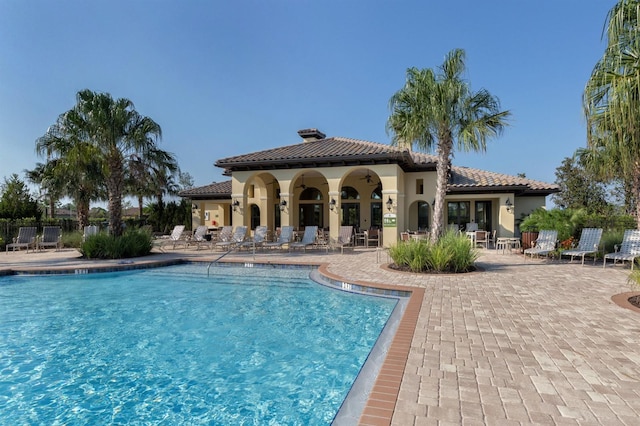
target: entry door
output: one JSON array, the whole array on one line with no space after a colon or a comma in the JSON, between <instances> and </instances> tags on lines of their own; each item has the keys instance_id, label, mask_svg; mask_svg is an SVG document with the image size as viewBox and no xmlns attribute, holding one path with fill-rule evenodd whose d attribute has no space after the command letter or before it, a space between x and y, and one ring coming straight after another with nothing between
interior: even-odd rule
<instances>
[{"instance_id":1,"label":"entry door","mask_svg":"<svg viewBox=\"0 0 640 426\"><path fill-rule=\"evenodd\" d=\"M360 207L359 203L344 203L344 201L341 205L341 226L352 226L356 229L358 229L360 224Z\"/></svg>"},{"instance_id":2,"label":"entry door","mask_svg":"<svg viewBox=\"0 0 640 426\"><path fill-rule=\"evenodd\" d=\"M475 220L477 224L479 229L487 231L492 231L492 222L491 220L492 216L491 211L491 201L477 201L475 204Z\"/></svg>"}]
</instances>

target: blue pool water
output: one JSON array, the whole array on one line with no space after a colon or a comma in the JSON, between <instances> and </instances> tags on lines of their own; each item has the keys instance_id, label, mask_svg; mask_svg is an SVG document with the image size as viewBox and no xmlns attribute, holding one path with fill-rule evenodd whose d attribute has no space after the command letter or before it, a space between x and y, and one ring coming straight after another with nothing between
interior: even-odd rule
<instances>
[{"instance_id":1,"label":"blue pool water","mask_svg":"<svg viewBox=\"0 0 640 426\"><path fill-rule=\"evenodd\" d=\"M208 279L203 265L184 265L128 272L58 276L18 276L0 277L0 424L108 424L315 425L330 424L396 304L396 300L347 293L321 286L308 279L309 270L216 267Z\"/></svg>"}]
</instances>

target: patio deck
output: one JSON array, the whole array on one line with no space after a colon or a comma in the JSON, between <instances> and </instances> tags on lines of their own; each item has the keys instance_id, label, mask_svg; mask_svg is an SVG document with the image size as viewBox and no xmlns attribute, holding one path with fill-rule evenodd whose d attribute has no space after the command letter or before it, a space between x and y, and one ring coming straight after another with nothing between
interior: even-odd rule
<instances>
[{"instance_id":1,"label":"patio deck","mask_svg":"<svg viewBox=\"0 0 640 426\"><path fill-rule=\"evenodd\" d=\"M421 425L426 424L555 424L564 425L575 424L636 425L640 416L640 313L620 307L611 301L611 296L631 290L627 280L629 268L609 267L603 270L601 262L596 265L538 260L524 262L522 256L483 250L478 264L484 271L470 274L428 276L391 271L380 267L377 251L356 249L341 255L337 252L311 251L301 253L259 252L254 260L250 252L232 253L224 259L273 262L285 261L327 263L328 271L349 281L394 284L423 288L424 293L395 408L367 406L361 424ZM51 250L38 253L0 253L0 270L58 269L79 269L100 265L108 267L122 265L117 261L90 262L78 258L78 251L66 249L59 252ZM189 249L156 254L144 260L209 260L218 257L219 253Z\"/></svg>"}]
</instances>

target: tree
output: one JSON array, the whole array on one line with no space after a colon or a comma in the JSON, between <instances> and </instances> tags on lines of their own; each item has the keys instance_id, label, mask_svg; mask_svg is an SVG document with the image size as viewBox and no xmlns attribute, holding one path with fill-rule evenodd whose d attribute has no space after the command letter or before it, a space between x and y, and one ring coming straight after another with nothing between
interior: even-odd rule
<instances>
[{"instance_id":1,"label":"tree","mask_svg":"<svg viewBox=\"0 0 640 426\"><path fill-rule=\"evenodd\" d=\"M562 165L555 169L556 183L560 188L560 192L556 193L552 197L557 206L564 209L583 209L588 213L597 213L602 214L606 212L608 207L608 203L606 199L606 189L603 183L596 180L595 176L586 168L581 166L576 157L568 157L563 160Z\"/></svg>"},{"instance_id":2,"label":"tree","mask_svg":"<svg viewBox=\"0 0 640 426\"><path fill-rule=\"evenodd\" d=\"M162 193L166 193L171 194L175 192L171 184L171 177L179 172L178 166L175 157L171 154L152 146L150 149L141 153L134 153L129 157L127 171L127 182L128 192L137 197L140 215L142 217L143 201L145 197L157 196L158 192L161 194L158 201L162 205Z\"/></svg>"},{"instance_id":3,"label":"tree","mask_svg":"<svg viewBox=\"0 0 640 426\"><path fill-rule=\"evenodd\" d=\"M457 141L457 149L465 151L485 151L487 140L500 134L510 114L510 111L500 111L499 100L484 89L472 93L470 85L461 77L465 70L465 52L459 48L448 53L439 73L426 69L411 68L407 70L406 84L390 100L391 115L387 123L387 130L393 134L392 144L412 148L415 143L418 149L431 151L435 147L437 153L436 190L431 241L435 243L444 231L444 205L454 145Z\"/></svg>"},{"instance_id":4,"label":"tree","mask_svg":"<svg viewBox=\"0 0 640 426\"><path fill-rule=\"evenodd\" d=\"M90 202L105 199L105 193L102 161L96 148L85 141L79 139L66 130L66 114L62 114L54 125L50 126L46 134L36 140L36 153L47 158L44 168L43 181L48 180L50 186L56 194L68 196L73 199L77 207L78 226L80 230L89 224Z\"/></svg>"},{"instance_id":5,"label":"tree","mask_svg":"<svg viewBox=\"0 0 640 426\"><path fill-rule=\"evenodd\" d=\"M26 184L19 178L17 174L12 174L10 178L5 178L3 183L0 187L0 218L15 219L29 218L33 217L39 220L42 214L38 206L37 200L32 197Z\"/></svg>"},{"instance_id":6,"label":"tree","mask_svg":"<svg viewBox=\"0 0 640 426\"><path fill-rule=\"evenodd\" d=\"M88 147L99 161L107 193L110 231L113 236L119 236L123 233L122 214L122 200L125 193L125 159L132 154L152 150L161 136L161 128L155 121L138 113L130 100L122 98L114 100L109 93L99 93L88 90L78 92L75 106L59 118L60 128L67 142Z\"/></svg>"},{"instance_id":7,"label":"tree","mask_svg":"<svg viewBox=\"0 0 640 426\"><path fill-rule=\"evenodd\" d=\"M587 147L588 153L584 153L585 162L602 180L611 181L617 179L627 182L635 199L635 214L638 228L640 225L640 0L621 0L608 12L606 30L607 46L602 57L596 64L586 85L583 97L583 107L587 122Z\"/></svg>"}]
</instances>

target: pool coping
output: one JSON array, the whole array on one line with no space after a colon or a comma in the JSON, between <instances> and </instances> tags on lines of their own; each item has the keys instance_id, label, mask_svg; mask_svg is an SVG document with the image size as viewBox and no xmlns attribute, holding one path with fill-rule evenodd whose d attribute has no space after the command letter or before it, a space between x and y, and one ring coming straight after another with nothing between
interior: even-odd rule
<instances>
[{"instance_id":1,"label":"pool coping","mask_svg":"<svg viewBox=\"0 0 640 426\"><path fill-rule=\"evenodd\" d=\"M424 296L425 290L421 288L357 280L350 280L329 271L329 263L323 262L316 263L283 261L273 262L248 262L244 260L227 259L215 263L226 264L236 264L251 267L257 265L308 267L317 268L318 272L326 278L341 284L342 289L348 291L357 285L355 291L373 295L390 295L394 297L408 297L407 304L369 395L359 420L359 424L375 426L382 425L390 425L396 405L401 385ZM200 260L178 257L173 259L136 260L126 260L82 267L56 266L0 269L0 276L15 275L88 274L93 273L125 271L183 264L212 264L212 261Z\"/></svg>"}]
</instances>

